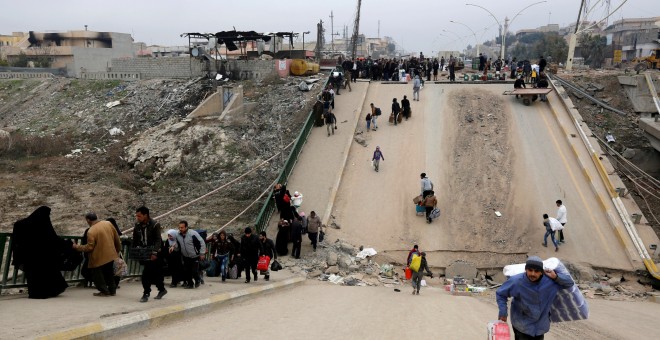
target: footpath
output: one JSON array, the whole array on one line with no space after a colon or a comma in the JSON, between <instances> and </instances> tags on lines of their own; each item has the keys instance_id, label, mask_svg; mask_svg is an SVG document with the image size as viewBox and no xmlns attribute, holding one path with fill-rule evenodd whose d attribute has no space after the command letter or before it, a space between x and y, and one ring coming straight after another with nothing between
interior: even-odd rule
<instances>
[{"instance_id":1,"label":"footpath","mask_svg":"<svg viewBox=\"0 0 660 340\"><path fill-rule=\"evenodd\" d=\"M370 83L360 81L352 84L352 92L342 88L339 95L335 97L335 107L333 111L337 119L337 128L334 133L328 136L326 127L314 127L311 132L287 183L287 188L292 195L296 190L303 194L303 203L298 210L306 213L308 217L311 211L315 211L321 218L324 224L328 223L337 191L339 187L356 128L359 123L360 115L369 109L369 103L364 103ZM279 219L279 214L276 210L269 223L268 234L273 237L277 232L277 223ZM303 242L304 246L309 242Z\"/></svg>"},{"instance_id":2,"label":"footpath","mask_svg":"<svg viewBox=\"0 0 660 340\"><path fill-rule=\"evenodd\" d=\"M169 288L169 278L165 278L168 292L161 300L154 300L157 291L153 285L151 297L147 303L139 303L142 293L142 286L139 278L133 278L122 281L115 297L96 297L92 295L97 290L92 288L70 287L58 297L44 300L28 299L26 294L0 297L0 339L58 339L109 338L131 331L143 330L167 322L171 322L186 317L210 313L239 300L296 286L304 282L305 278L294 274L285 269L277 272L271 272L270 282L264 281L262 276L248 284L244 283L244 278L222 282L219 277L205 278L205 284L195 289Z\"/></svg>"},{"instance_id":3,"label":"footpath","mask_svg":"<svg viewBox=\"0 0 660 340\"><path fill-rule=\"evenodd\" d=\"M43 300L28 299L26 295L0 297L0 339L60 339L107 338L142 330L196 315L207 314L239 300L296 286L304 282L305 278L285 270L271 273L270 282L260 281L245 284L243 279L231 280L221 283L219 278L206 278L206 284L196 289L170 288L166 285L169 293L161 300L153 300L157 292L154 286L149 303L139 303L143 288L138 277L123 281L115 297L93 297L95 289L70 287L60 297ZM314 127L310 134L287 185L290 192L299 191L305 196L300 210L307 214L314 209L326 225L329 219L360 115L368 106L365 100L369 86L368 82L352 83L352 92L342 89L340 95L336 96L334 112L337 118L337 128L334 134L328 137L326 127ZM274 239L279 213L275 212L270 222L268 232L270 237ZM308 241L303 243L303 252L311 251Z\"/></svg>"}]
</instances>

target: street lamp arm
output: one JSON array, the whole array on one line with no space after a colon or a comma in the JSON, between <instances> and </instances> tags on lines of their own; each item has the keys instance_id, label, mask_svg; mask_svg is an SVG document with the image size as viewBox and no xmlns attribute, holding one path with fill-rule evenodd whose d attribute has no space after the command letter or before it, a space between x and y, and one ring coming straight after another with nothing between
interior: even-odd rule
<instances>
[{"instance_id":1,"label":"street lamp arm","mask_svg":"<svg viewBox=\"0 0 660 340\"><path fill-rule=\"evenodd\" d=\"M480 8L484 10L497 22L500 27L501 25L499 21L494 15L493 13L492 13L487 9L486 8L479 5L467 3L464 5L472 6Z\"/></svg>"},{"instance_id":2,"label":"street lamp arm","mask_svg":"<svg viewBox=\"0 0 660 340\"><path fill-rule=\"evenodd\" d=\"M548 1L540 1L529 5L526 7L522 9L510 20L509 24L511 24L515 19L517 17L525 10L535 5L547 2Z\"/></svg>"}]
</instances>

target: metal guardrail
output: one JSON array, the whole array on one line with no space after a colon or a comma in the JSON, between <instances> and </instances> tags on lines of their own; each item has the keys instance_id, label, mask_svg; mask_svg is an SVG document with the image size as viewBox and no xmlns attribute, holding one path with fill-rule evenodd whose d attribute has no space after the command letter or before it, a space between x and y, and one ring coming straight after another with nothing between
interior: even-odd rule
<instances>
[{"instance_id":1,"label":"metal guardrail","mask_svg":"<svg viewBox=\"0 0 660 340\"><path fill-rule=\"evenodd\" d=\"M25 276L19 268L12 265L12 233L0 233L0 293L2 289L15 288L27 287L27 281ZM124 277L135 277L140 276L142 271L139 262L128 258L128 247L122 243L122 254L128 266L128 274ZM80 282L84 280L81 274L81 265L73 271L67 271L62 273L67 283L71 283ZM82 237L78 236L62 236L63 239L67 239L79 243Z\"/></svg>"},{"instance_id":2,"label":"metal guardrail","mask_svg":"<svg viewBox=\"0 0 660 340\"><path fill-rule=\"evenodd\" d=\"M293 169L298 160L298 157L301 152L314 125L315 119L314 114L314 110L312 109L309 114L305 123L297 138L295 143L292 147L284 166L279 175L277 183L286 184ZM276 208L272 193L271 193L263 204L255 223L255 227L258 233L265 230L272 215ZM329 77L324 84L322 89L325 89L329 81Z\"/></svg>"}]
</instances>

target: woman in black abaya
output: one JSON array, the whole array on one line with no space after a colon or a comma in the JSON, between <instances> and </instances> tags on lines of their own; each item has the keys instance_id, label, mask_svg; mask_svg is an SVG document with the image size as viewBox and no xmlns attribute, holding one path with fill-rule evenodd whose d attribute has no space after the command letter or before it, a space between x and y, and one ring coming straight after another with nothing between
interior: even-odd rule
<instances>
[{"instance_id":1,"label":"woman in black abaya","mask_svg":"<svg viewBox=\"0 0 660 340\"><path fill-rule=\"evenodd\" d=\"M43 206L36 210L27 218L17 221L14 225L12 238L13 266L21 268L27 278L29 298L42 299L59 296L68 286L60 271L62 264L62 255L71 249L71 242L64 240L57 236L51 223L49 207Z\"/></svg>"}]
</instances>

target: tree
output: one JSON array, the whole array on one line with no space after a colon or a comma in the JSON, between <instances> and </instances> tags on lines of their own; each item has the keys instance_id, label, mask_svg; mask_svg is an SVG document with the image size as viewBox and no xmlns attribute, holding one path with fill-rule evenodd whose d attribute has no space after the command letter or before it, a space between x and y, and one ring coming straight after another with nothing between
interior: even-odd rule
<instances>
[{"instance_id":1,"label":"tree","mask_svg":"<svg viewBox=\"0 0 660 340\"><path fill-rule=\"evenodd\" d=\"M394 53L396 49L396 45L392 43L389 43L387 46L387 50L389 54L393 54Z\"/></svg>"},{"instance_id":2,"label":"tree","mask_svg":"<svg viewBox=\"0 0 660 340\"><path fill-rule=\"evenodd\" d=\"M592 68L600 68L603 64L605 57L606 37L595 35L582 34L579 38L579 44L581 47L581 53L585 61L585 65L588 65Z\"/></svg>"},{"instance_id":3,"label":"tree","mask_svg":"<svg viewBox=\"0 0 660 340\"><path fill-rule=\"evenodd\" d=\"M16 67L27 67L28 65L28 60L27 56L22 50L12 63L11 61L11 66Z\"/></svg>"}]
</instances>

